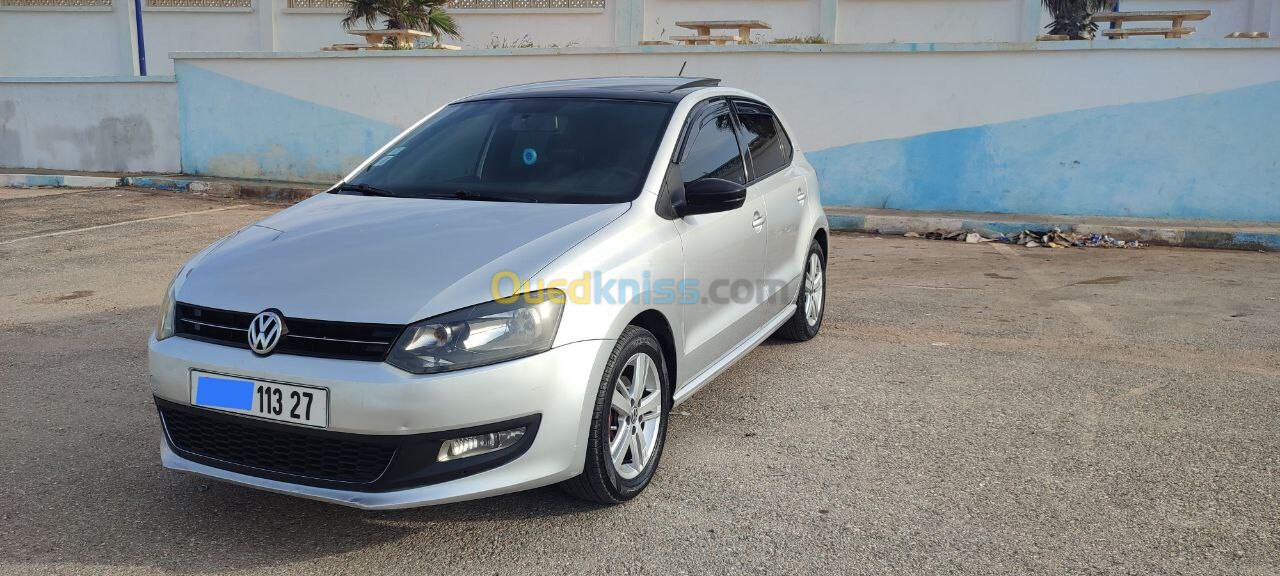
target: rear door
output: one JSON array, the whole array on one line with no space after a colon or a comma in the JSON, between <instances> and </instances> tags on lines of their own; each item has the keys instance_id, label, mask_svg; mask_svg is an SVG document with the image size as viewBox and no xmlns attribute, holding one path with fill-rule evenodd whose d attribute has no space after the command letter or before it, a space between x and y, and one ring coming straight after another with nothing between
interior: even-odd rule
<instances>
[{"instance_id":1,"label":"rear door","mask_svg":"<svg viewBox=\"0 0 1280 576\"><path fill-rule=\"evenodd\" d=\"M741 146L747 156L750 181L749 196L763 199L766 219L766 242L764 256L762 289L766 299L762 322L767 320L793 302L798 292L808 238L800 232L808 198L803 171L794 166L792 146L779 121L768 107L756 101L735 99L733 103L740 126Z\"/></svg>"}]
</instances>

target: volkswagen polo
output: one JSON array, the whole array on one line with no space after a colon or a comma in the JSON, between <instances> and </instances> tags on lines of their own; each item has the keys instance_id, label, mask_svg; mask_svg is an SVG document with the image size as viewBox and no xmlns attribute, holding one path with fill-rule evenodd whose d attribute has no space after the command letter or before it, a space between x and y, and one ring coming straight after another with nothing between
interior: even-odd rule
<instances>
[{"instance_id":1,"label":"volkswagen polo","mask_svg":"<svg viewBox=\"0 0 1280 576\"><path fill-rule=\"evenodd\" d=\"M822 326L828 240L815 174L778 113L764 99L707 78L594 78L540 83L488 91L441 107L386 145L332 188L219 240L187 261L169 286L149 349L149 381L162 427L161 460L169 468L257 488L364 508L394 508L456 501L559 483L572 495L606 504L627 501L648 486L662 455L670 411L771 335L800 342L814 337Z\"/></svg>"}]
</instances>

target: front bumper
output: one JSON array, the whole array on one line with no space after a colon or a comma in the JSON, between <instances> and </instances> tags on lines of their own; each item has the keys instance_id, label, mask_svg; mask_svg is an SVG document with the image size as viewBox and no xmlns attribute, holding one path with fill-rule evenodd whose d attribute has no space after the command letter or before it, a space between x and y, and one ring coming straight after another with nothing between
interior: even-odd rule
<instances>
[{"instance_id":1,"label":"front bumper","mask_svg":"<svg viewBox=\"0 0 1280 576\"><path fill-rule=\"evenodd\" d=\"M482 429L503 423L537 420L534 438L514 459L480 472L410 477L424 483L406 487L404 482L347 488L336 482L293 481L286 475L266 473L177 450L166 437L162 442L162 461L165 467L286 494L372 509L397 508L457 501L532 488L569 478L581 473L592 407L611 341L600 340L571 343L528 358L451 373L414 376L386 364L281 355L259 357L246 350L175 337L149 343L150 383L159 405L169 403L173 409L204 410L190 407L190 371L194 369L260 379L323 387L329 389L329 433L371 437L378 441L423 438L429 441L461 430ZM300 426L282 424L288 429L299 430Z\"/></svg>"}]
</instances>

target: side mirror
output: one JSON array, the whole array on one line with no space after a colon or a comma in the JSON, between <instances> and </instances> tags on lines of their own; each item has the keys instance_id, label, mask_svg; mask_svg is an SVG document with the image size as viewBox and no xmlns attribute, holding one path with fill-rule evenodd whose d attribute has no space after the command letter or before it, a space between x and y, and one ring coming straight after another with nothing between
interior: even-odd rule
<instances>
[{"instance_id":1,"label":"side mirror","mask_svg":"<svg viewBox=\"0 0 1280 576\"><path fill-rule=\"evenodd\" d=\"M679 217L728 211L741 207L745 201L747 193L746 189L742 184L722 179L706 177L695 181L674 191L672 195L672 207L675 214Z\"/></svg>"}]
</instances>

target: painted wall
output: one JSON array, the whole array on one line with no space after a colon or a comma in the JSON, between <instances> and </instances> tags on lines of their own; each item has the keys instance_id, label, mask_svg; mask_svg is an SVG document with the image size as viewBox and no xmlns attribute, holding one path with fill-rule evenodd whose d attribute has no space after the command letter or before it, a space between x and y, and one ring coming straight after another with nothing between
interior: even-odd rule
<instances>
[{"instance_id":1,"label":"painted wall","mask_svg":"<svg viewBox=\"0 0 1280 576\"><path fill-rule=\"evenodd\" d=\"M821 0L649 0L645 5L644 38L654 40L666 40L672 36L693 35L695 31L676 26L674 22L689 20L760 20L769 23L772 29L755 31L752 35L754 41L767 41L780 37L807 36L820 34ZM735 34L735 31L717 31L718 34Z\"/></svg>"},{"instance_id":2,"label":"painted wall","mask_svg":"<svg viewBox=\"0 0 1280 576\"><path fill-rule=\"evenodd\" d=\"M198 12L182 10L155 10L144 8L143 12L146 49L149 73L156 75L173 75L173 62L168 56L173 51L197 51L220 50L251 51L260 49L258 18L253 12Z\"/></svg>"},{"instance_id":3,"label":"painted wall","mask_svg":"<svg viewBox=\"0 0 1280 576\"><path fill-rule=\"evenodd\" d=\"M32 10L0 9L0 77L92 76L133 74L132 62L136 58L130 49L132 45L121 41L129 39L117 10ZM128 0L114 0L117 7Z\"/></svg>"},{"instance_id":4,"label":"painted wall","mask_svg":"<svg viewBox=\"0 0 1280 576\"><path fill-rule=\"evenodd\" d=\"M956 45L907 44L687 49L664 47L602 51L581 49L412 54L406 53L315 55L206 55L180 58L177 70L183 127L183 168L189 172L223 176L328 182L336 179L404 127L452 99L497 86L548 79L616 75L670 74L687 60L686 76L708 75L761 94L785 114L800 145L820 171L826 204L909 209L1280 220L1280 92L1280 43L1273 40L1238 48L1239 42L1144 41L1146 49L1116 48L1122 44ZM1108 76L1107 84L1082 87L1075 79ZM362 82L334 84L332 78L354 78Z\"/></svg>"},{"instance_id":5,"label":"painted wall","mask_svg":"<svg viewBox=\"0 0 1280 576\"><path fill-rule=\"evenodd\" d=\"M1240 220L1280 220L1280 115L1273 112L1280 103L1280 80L1263 84L1149 102L1114 105L901 138L841 146L815 152L812 157L825 183L836 189L827 199L841 204L911 210L1110 215Z\"/></svg>"},{"instance_id":6,"label":"painted wall","mask_svg":"<svg viewBox=\"0 0 1280 576\"><path fill-rule=\"evenodd\" d=\"M1200 22L1188 22L1183 25L1197 28L1193 37L1204 38L1222 38L1230 32L1252 31L1257 26L1267 27L1268 20L1264 19L1256 23L1251 23L1251 12L1255 7L1268 8L1275 3L1262 0L1251 2L1233 2L1229 0L1121 0L1121 9L1125 11L1164 10L1212 10L1212 16ZM1136 27L1149 25L1134 23L1125 27Z\"/></svg>"},{"instance_id":7,"label":"painted wall","mask_svg":"<svg viewBox=\"0 0 1280 576\"><path fill-rule=\"evenodd\" d=\"M614 37L613 14L607 11L578 13L530 12L459 11L455 15L464 37L461 41L448 39L444 41L467 48L488 48L492 46L510 46L518 42L531 42L540 47L561 46L576 46L599 47L612 45Z\"/></svg>"},{"instance_id":8,"label":"painted wall","mask_svg":"<svg viewBox=\"0 0 1280 576\"><path fill-rule=\"evenodd\" d=\"M0 80L0 167L57 169L91 171L117 171L174 172L179 170L179 134L176 86L172 80L135 81L131 77L116 81L110 80L22 82Z\"/></svg>"},{"instance_id":9,"label":"painted wall","mask_svg":"<svg viewBox=\"0 0 1280 576\"><path fill-rule=\"evenodd\" d=\"M338 43L352 43L361 40L345 32L340 25L342 15L332 12L311 11L307 12L288 12L282 3L276 3L275 50L288 52L315 51L323 47Z\"/></svg>"},{"instance_id":10,"label":"painted wall","mask_svg":"<svg viewBox=\"0 0 1280 576\"><path fill-rule=\"evenodd\" d=\"M1120 0L1120 11L1210 10L1212 15L1203 21L1183 23L1197 30L1191 37L1202 40L1220 39L1233 32L1269 31L1273 37L1280 36L1280 0L1251 0L1245 1L1223 0ZM1127 23L1125 27L1153 27L1167 23ZM1049 23L1050 17L1047 11L1041 11L1041 28ZM1147 36L1132 38L1139 41L1157 39Z\"/></svg>"},{"instance_id":11,"label":"painted wall","mask_svg":"<svg viewBox=\"0 0 1280 576\"><path fill-rule=\"evenodd\" d=\"M540 46L633 46L643 39L662 39L688 32L673 23L688 19L760 19L773 26L752 36L757 40L820 34L839 43L926 42L1015 42L1031 40L1048 18L1036 0L608 0L604 11L552 10L455 10L465 38L451 43L476 49L527 42ZM136 74L132 0L115 0L110 8L41 8L0 6L0 76L112 76ZM287 9L288 0L256 0L252 9L208 8L163 9L144 8L143 15L149 73L172 74L171 51L315 51L329 44L358 41L339 28L340 10ZM1280 37L1280 0L1122 0L1122 10L1208 8L1215 13L1207 21L1191 24L1198 28L1197 38L1214 39L1235 31L1268 31ZM50 29L69 41L49 41Z\"/></svg>"},{"instance_id":12,"label":"painted wall","mask_svg":"<svg viewBox=\"0 0 1280 576\"><path fill-rule=\"evenodd\" d=\"M497 45L530 42L539 46L609 46L613 40L612 13L607 11L549 12L478 10L454 10L453 13L463 34L462 40L444 38L444 42L466 48L482 49ZM284 8L284 2L276 2L275 39L277 51L315 51L322 47L337 43L354 43L362 40L344 32L340 25L342 14L335 11L301 10Z\"/></svg>"},{"instance_id":13,"label":"painted wall","mask_svg":"<svg viewBox=\"0 0 1280 576\"><path fill-rule=\"evenodd\" d=\"M841 0L839 5L837 37L842 43L853 37L857 42L1012 42L1024 40L1022 15L1024 0L971 0L964 2L945 0Z\"/></svg>"}]
</instances>

